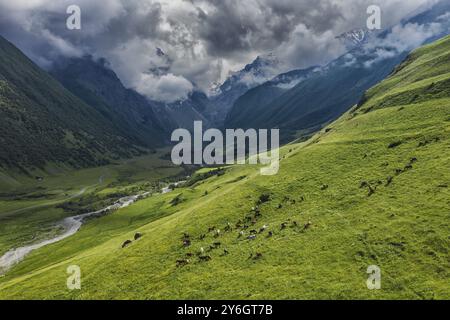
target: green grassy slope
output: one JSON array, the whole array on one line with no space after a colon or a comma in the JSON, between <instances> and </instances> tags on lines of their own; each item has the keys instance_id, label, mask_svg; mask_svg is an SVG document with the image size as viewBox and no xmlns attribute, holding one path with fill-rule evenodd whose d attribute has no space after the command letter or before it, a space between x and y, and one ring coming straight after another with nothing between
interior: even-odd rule
<instances>
[{"instance_id":1,"label":"green grassy slope","mask_svg":"<svg viewBox=\"0 0 450 320\"><path fill-rule=\"evenodd\" d=\"M365 101L305 143L288 145L281 150L281 165L279 174L271 177L260 176L258 167L238 166L227 169L224 175L214 176L168 194L154 196L100 219L89 222L73 237L35 252L0 280L0 298L123 299L196 298L269 299L326 298L437 299L450 298L450 237L450 172L450 95L441 91L428 90L430 81L439 86L450 78L450 61L445 58L450 49L450 36L442 40L418 50L388 79L368 92ZM82 272L82 291L69 291L66 287L66 268L73 264L80 265ZM382 272L382 290L370 291L366 286L368 265L378 265ZM144 236L123 250L120 245L139 231ZM427 91L414 100L393 98L400 93L404 97L416 90ZM246 239L251 229L259 230L264 224L269 227L252 241ZM194 254L186 266L177 267L175 262L190 253ZM239 239L238 220L249 225L244 237ZM206 262L199 261L197 254L203 246L211 260ZM261 216L256 216L252 209L263 195L269 195L259 207ZM183 233L188 233L192 241L191 247L183 247ZM219 238L208 230L211 226L221 230ZM209 252L208 247L219 240L221 247ZM228 222L233 230L227 231Z\"/></svg>"},{"instance_id":2,"label":"green grassy slope","mask_svg":"<svg viewBox=\"0 0 450 320\"><path fill-rule=\"evenodd\" d=\"M0 167L8 169L15 168L24 169L42 168L50 162L55 163L62 163L76 167L85 167L106 164L111 157L125 157L139 154L139 150L133 146L131 140L110 121L101 114L74 96L49 75L38 67L13 45L0 36Z\"/></svg>"}]
</instances>

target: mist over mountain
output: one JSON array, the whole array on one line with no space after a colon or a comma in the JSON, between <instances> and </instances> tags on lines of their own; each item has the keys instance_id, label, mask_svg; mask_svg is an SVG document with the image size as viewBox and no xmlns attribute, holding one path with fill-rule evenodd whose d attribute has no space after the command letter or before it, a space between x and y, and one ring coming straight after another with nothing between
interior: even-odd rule
<instances>
[{"instance_id":1,"label":"mist over mountain","mask_svg":"<svg viewBox=\"0 0 450 320\"><path fill-rule=\"evenodd\" d=\"M145 98L133 90L125 88L113 70L110 69L107 62L103 59L96 61L90 55L83 58L75 58L59 61L55 64L50 73L58 80L70 91L107 118L114 122L117 126L122 128L126 132L139 144L146 146L164 145L167 140L168 132L165 127L162 119L158 119L154 106Z\"/></svg>"},{"instance_id":2,"label":"mist over mountain","mask_svg":"<svg viewBox=\"0 0 450 320\"><path fill-rule=\"evenodd\" d=\"M276 56L272 53L265 56L259 56L251 63L247 65L241 70L232 74L224 83L216 88L215 89L211 98L211 101L214 107L213 115L215 123L221 125L224 121L226 117L236 100L246 92L251 89L269 80L275 76L280 64L280 62Z\"/></svg>"},{"instance_id":3,"label":"mist over mountain","mask_svg":"<svg viewBox=\"0 0 450 320\"><path fill-rule=\"evenodd\" d=\"M169 143L171 132L179 127L191 129L194 121L201 120L208 126L208 117L211 107L211 103L206 94L196 90L190 92L186 98L174 102L168 103L153 101L132 89L126 88L105 59L95 59L90 56L80 58L63 59L55 63L50 73L64 85L67 89L106 116L114 121L133 136L137 143L148 146L157 145L162 146Z\"/></svg>"},{"instance_id":4,"label":"mist over mountain","mask_svg":"<svg viewBox=\"0 0 450 320\"><path fill-rule=\"evenodd\" d=\"M442 2L427 11L402 22L383 32L376 34L368 34L362 30L352 31L341 36L342 41L351 42L351 50L337 59L320 68L316 68L312 75L289 90L285 90L275 87L269 82L247 92L240 97L234 105L226 118L225 127L230 128L268 128L275 127L280 128L286 142L296 137L307 136L329 122L335 119L359 101L365 91L389 75L393 70L408 54L413 49L423 43L427 43L448 33L450 29L448 20L443 22L442 18L450 9L450 4Z\"/></svg>"}]
</instances>

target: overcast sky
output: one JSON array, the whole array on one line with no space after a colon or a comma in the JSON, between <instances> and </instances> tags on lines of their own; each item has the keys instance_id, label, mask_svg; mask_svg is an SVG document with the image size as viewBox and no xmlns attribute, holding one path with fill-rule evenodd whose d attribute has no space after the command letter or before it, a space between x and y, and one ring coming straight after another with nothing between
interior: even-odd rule
<instances>
[{"instance_id":1,"label":"overcast sky","mask_svg":"<svg viewBox=\"0 0 450 320\"><path fill-rule=\"evenodd\" d=\"M343 46L335 37L352 29L365 27L367 17L366 10L369 5L376 4L382 8L382 27L387 28L397 23L406 16L431 4L434 0L230 0L72 0L0 0L0 33L9 39L42 67L49 68L56 58L62 56L81 56L87 54L107 59L126 86L134 88L153 99L168 100L172 97L184 94L196 86L206 91L215 82L222 82L231 71L238 70L258 56L273 52L281 62L279 72L325 63L345 52ZM69 31L66 27L66 9L71 3L81 7L82 30ZM165 55L156 49L161 48Z\"/></svg>"}]
</instances>

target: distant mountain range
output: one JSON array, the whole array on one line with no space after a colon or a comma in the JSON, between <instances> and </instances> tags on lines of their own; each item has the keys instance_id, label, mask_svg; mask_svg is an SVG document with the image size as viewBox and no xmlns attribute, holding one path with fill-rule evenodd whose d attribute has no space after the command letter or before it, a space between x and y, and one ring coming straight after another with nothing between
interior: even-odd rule
<instances>
[{"instance_id":1,"label":"distant mountain range","mask_svg":"<svg viewBox=\"0 0 450 320\"><path fill-rule=\"evenodd\" d=\"M399 51L386 45L384 41L392 30L388 30L379 34L369 33L361 29L345 33L339 37L345 42L352 42L352 50L323 67L294 71L290 74L301 74L299 83L291 88L285 88L278 86L276 80L267 82L248 91L237 99L227 116L224 127L229 128L281 128L282 139L286 142L298 137L306 136L318 130L327 123L334 120L358 102L366 90L373 86L388 76L393 70L408 54L408 50ZM404 24L423 24L440 23L442 31L429 38L426 42L432 41L449 33L449 25L447 21L440 20L446 13L450 12L450 2L440 2L429 10L402 22Z\"/></svg>"},{"instance_id":2,"label":"distant mountain range","mask_svg":"<svg viewBox=\"0 0 450 320\"><path fill-rule=\"evenodd\" d=\"M0 37L0 166L10 166L22 168L42 167L51 162L67 164L76 167L92 166L106 163L112 159L136 155L168 144L171 132L177 128L192 129L194 120L202 120L205 127L234 128L281 128L283 142L310 135L335 119L359 102L365 91L387 77L408 54L406 49L397 51L384 43L392 30L372 34L362 29L349 31L339 36L351 49L345 54L324 66L315 66L302 70L295 70L277 75L281 63L274 54L260 56L241 70L233 74L209 96L197 89L190 93L186 100L170 103L152 101L132 89L126 88L105 60L90 57L63 59L56 62L48 73L38 67L9 42ZM439 24L443 29L427 39L427 43L447 34L450 26L447 17L450 11L450 3L442 1L430 9L403 22L403 24ZM154 75L166 73L167 69L154 67L151 71ZM157 55L170 61L161 48L156 48ZM380 51L385 55L380 59Z\"/></svg>"},{"instance_id":3,"label":"distant mountain range","mask_svg":"<svg viewBox=\"0 0 450 320\"><path fill-rule=\"evenodd\" d=\"M357 48L349 53L344 55L322 68L316 68L303 71L306 78L291 89L286 90L273 85L269 82L248 92L239 98L226 119L225 128L280 128L282 136L286 141L294 139L297 131L303 131L306 135L319 129L326 123L335 119L359 101L364 92L390 74L395 66L405 58L406 54L399 55L375 63L368 67L365 63L374 59L361 48ZM255 93L266 98L254 100ZM271 90L266 95L260 92L267 89Z\"/></svg>"}]
</instances>

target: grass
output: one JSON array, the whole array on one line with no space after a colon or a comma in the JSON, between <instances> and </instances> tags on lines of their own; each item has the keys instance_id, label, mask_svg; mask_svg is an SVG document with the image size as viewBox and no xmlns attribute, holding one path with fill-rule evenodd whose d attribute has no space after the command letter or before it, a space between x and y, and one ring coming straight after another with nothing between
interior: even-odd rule
<instances>
[{"instance_id":1,"label":"grass","mask_svg":"<svg viewBox=\"0 0 450 320\"><path fill-rule=\"evenodd\" d=\"M423 80L440 75L450 77L447 72L450 68L433 67L433 54L448 50L450 38L446 38L414 53L403 68L368 93L366 103L356 107L306 142L291 144L281 149L280 173L272 177L260 176L258 168L251 166L228 167L224 175L212 175L203 170L201 178L194 184L163 195L155 195L100 219L90 221L73 237L34 252L0 280L0 299L251 299L450 299L449 237L450 223L450 140L450 96L435 95L417 103L388 104L375 108L370 107L388 95L392 87L404 93L414 85L405 73L414 74L416 67ZM69 291L66 287L67 267L73 264L80 265L82 273L82 291ZM382 289L374 291L366 289L367 269L371 265L380 266L382 274ZM269 227L252 241L246 239L251 229L258 230L265 225ZM252 209L263 195L269 195L268 201L259 204L260 214L252 225L256 213ZM125 249L120 248L123 242L132 238L137 231L144 235ZM203 263L196 256L203 247L212 260ZM187 266L177 267L176 261L188 258L186 254L193 254ZM190 234L191 246L183 246L184 233ZM249 224L244 237L238 238L241 225ZM218 240L221 244L218 249L207 249ZM219 238L210 229L221 230ZM402 142L394 147L388 147L398 141ZM425 60L429 67L421 68Z\"/></svg>"}]
</instances>

